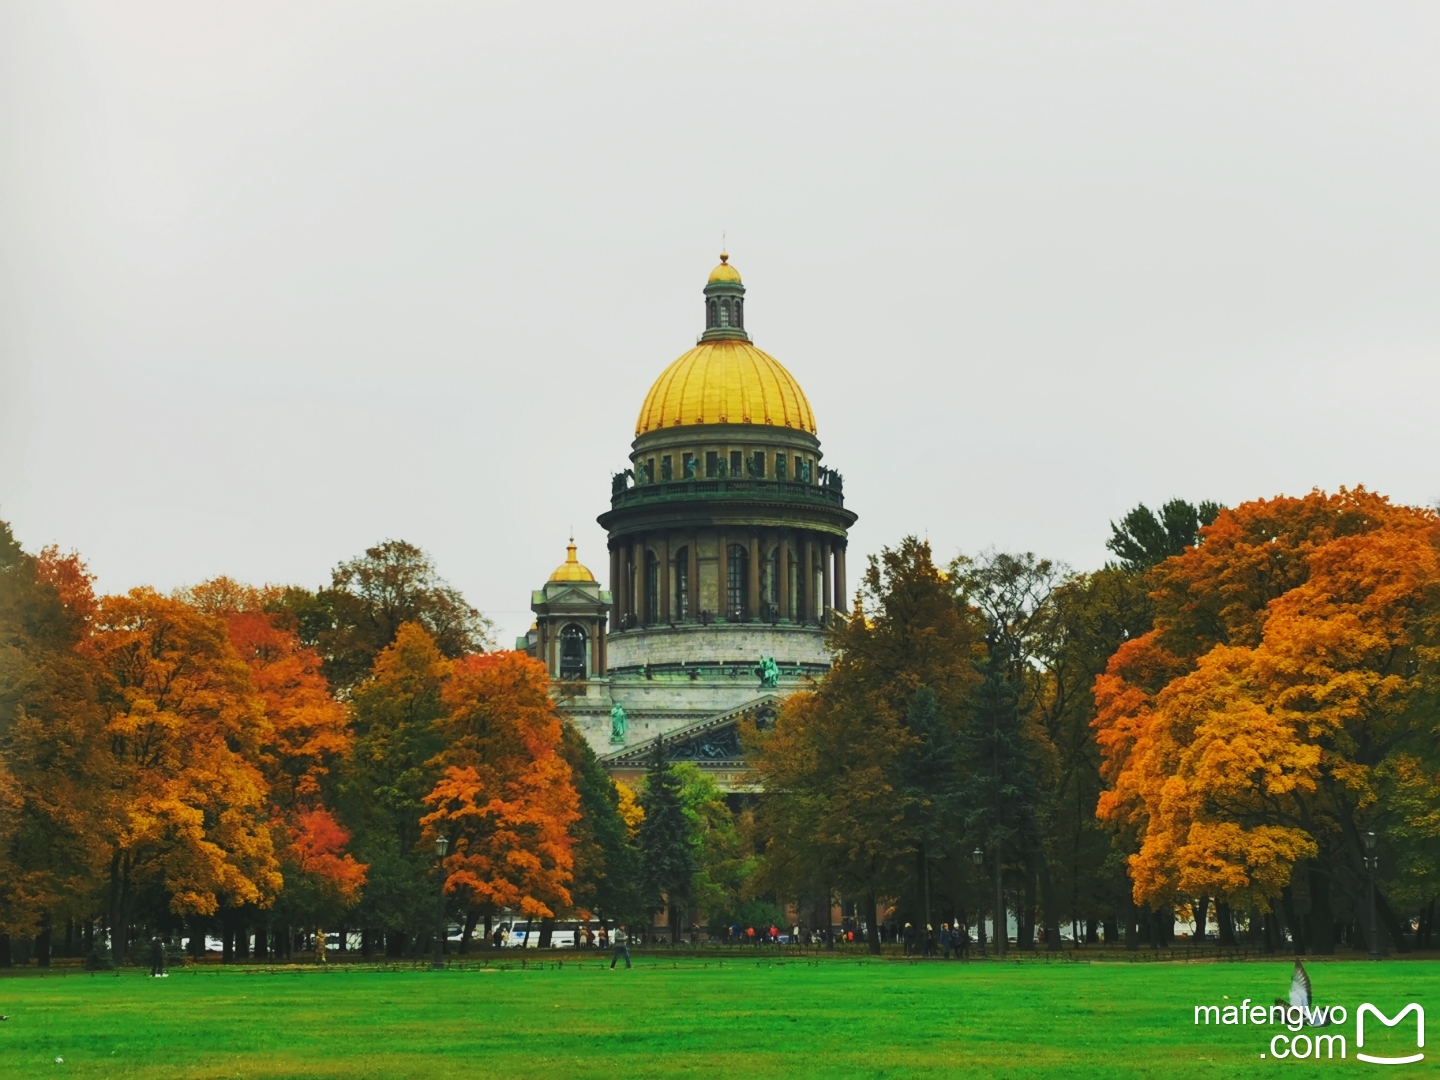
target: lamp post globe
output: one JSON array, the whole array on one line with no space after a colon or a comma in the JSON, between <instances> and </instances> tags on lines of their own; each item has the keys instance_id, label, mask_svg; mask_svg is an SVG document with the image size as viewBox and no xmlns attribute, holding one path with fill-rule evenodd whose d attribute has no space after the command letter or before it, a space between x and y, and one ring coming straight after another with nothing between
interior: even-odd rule
<instances>
[{"instance_id":1,"label":"lamp post globe","mask_svg":"<svg viewBox=\"0 0 1440 1080\"><path fill-rule=\"evenodd\" d=\"M978 867L983 865L984 857L984 852L978 845L971 854L974 865Z\"/></svg>"}]
</instances>

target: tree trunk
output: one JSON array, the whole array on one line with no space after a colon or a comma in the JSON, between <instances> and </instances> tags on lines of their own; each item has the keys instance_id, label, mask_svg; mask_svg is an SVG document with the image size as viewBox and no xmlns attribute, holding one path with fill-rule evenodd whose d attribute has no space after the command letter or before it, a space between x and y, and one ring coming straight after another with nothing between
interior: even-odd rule
<instances>
[{"instance_id":1,"label":"tree trunk","mask_svg":"<svg viewBox=\"0 0 1440 1080\"><path fill-rule=\"evenodd\" d=\"M10 935L6 934L0 934L0 968L9 968L13 966Z\"/></svg>"},{"instance_id":2,"label":"tree trunk","mask_svg":"<svg viewBox=\"0 0 1440 1080\"><path fill-rule=\"evenodd\" d=\"M484 940L481 948L488 950L493 947L493 938L492 915L490 911L486 910L483 917L483 926Z\"/></svg>"},{"instance_id":3,"label":"tree trunk","mask_svg":"<svg viewBox=\"0 0 1440 1080\"><path fill-rule=\"evenodd\" d=\"M985 956L987 940L986 942L985 922L983 910L977 910L976 921L977 932L976 936L978 949L981 956Z\"/></svg>"},{"instance_id":4,"label":"tree trunk","mask_svg":"<svg viewBox=\"0 0 1440 1080\"><path fill-rule=\"evenodd\" d=\"M235 936L232 922L227 913L222 915L221 922L222 952L222 963L229 964L234 961L234 940Z\"/></svg>"},{"instance_id":5,"label":"tree trunk","mask_svg":"<svg viewBox=\"0 0 1440 1080\"><path fill-rule=\"evenodd\" d=\"M474 907L467 909L464 927L458 949L460 956L468 953L473 933L479 918L479 910Z\"/></svg>"},{"instance_id":6,"label":"tree trunk","mask_svg":"<svg viewBox=\"0 0 1440 1080\"><path fill-rule=\"evenodd\" d=\"M47 916L41 932L35 937L34 950L38 966L42 968L50 967L52 933Z\"/></svg>"},{"instance_id":7,"label":"tree trunk","mask_svg":"<svg viewBox=\"0 0 1440 1080\"><path fill-rule=\"evenodd\" d=\"M1040 891L1040 898L1047 951L1061 951L1059 907L1047 861L1042 850L1038 855L1037 877Z\"/></svg>"},{"instance_id":8,"label":"tree trunk","mask_svg":"<svg viewBox=\"0 0 1440 1080\"><path fill-rule=\"evenodd\" d=\"M113 961L116 966L125 966L128 949L129 895L129 864L117 850L112 856L110 872L109 911L110 946Z\"/></svg>"},{"instance_id":9,"label":"tree trunk","mask_svg":"<svg viewBox=\"0 0 1440 1080\"><path fill-rule=\"evenodd\" d=\"M881 947L879 935L877 902L875 893L872 891L866 894L865 903L865 915L867 927L867 933L868 951L870 955L881 955Z\"/></svg>"},{"instance_id":10,"label":"tree trunk","mask_svg":"<svg viewBox=\"0 0 1440 1080\"><path fill-rule=\"evenodd\" d=\"M74 957L74 948L75 926L73 918L67 918L65 935L62 955L67 958Z\"/></svg>"},{"instance_id":11,"label":"tree trunk","mask_svg":"<svg viewBox=\"0 0 1440 1080\"><path fill-rule=\"evenodd\" d=\"M1222 946L1237 946L1232 910L1229 904L1217 899L1216 904L1216 914L1218 943Z\"/></svg>"},{"instance_id":12,"label":"tree trunk","mask_svg":"<svg viewBox=\"0 0 1440 1080\"><path fill-rule=\"evenodd\" d=\"M1118 920L1115 916L1111 915L1104 918L1103 923L1103 932L1105 944L1112 946L1119 943L1120 939L1119 924Z\"/></svg>"},{"instance_id":13,"label":"tree trunk","mask_svg":"<svg viewBox=\"0 0 1440 1080\"><path fill-rule=\"evenodd\" d=\"M916 855L917 859L917 880L921 886L924 924L926 936L933 923L931 909L931 902L928 860L926 846L923 840L918 846Z\"/></svg>"},{"instance_id":14,"label":"tree trunk","mask_svg":"<svg viewBox=\"0 0 1440 1080\"><path fill-rule=\"evenodd\" d=\"M538 945L543 949L547 949L551 947L555 919L551 916L542 920ZM671 909L672 913L672 945L677 941L678 925L678 919L675 918L676 908L672 905Z\"/></svg>"},{"instance_id":15,"label":"tree trunk","mask_svg":"<svg viewBox=\"0 0 1440 1080\"><path fill-rule=\"evenodd\" d=\"M197 959L203 956L205 951L205 936L202 922L198 916L191 916L188 921L189 925L189 936L188 951L190 956Z\"/></svg>"},{"instance_id":16,"label":"tree trunk","mask_svg":"<svg viewBox=\"0 0 1440 1080\"><path fill-rule=\"evenodd\" d=\"M1024 878L1021 907L1017 914L1017 949L1025 951L1035 951L1035 918L1036 900L1035 873L1027 866Z\"/></svg>"},{"instance_id":17,"label":"tree trunk","mask_svg":"<svg viewBox=\"0 0 1440 1080\"><path fill-rule=\"evenodd\" d=\"M1206 928L1210 898L1202 895L1196 899L1193 911L1195 928L1193 938L1196 943L1203 943L1206 939Z\"/></svg>"},{"instance_id":18,"label":"tree trunk","mask_svg":"<svg viewBox=\"0 0 1440 1080\"><path fill-rule=\"evenodd\" d=\"M1134 902L1132 893L1127 889L1123 902L1123 907L1126 921L1124 938L1127 951L1134 951L1139 949L1140 941L1138 910Z\"/></svg>"},{"instance_id":19,"label":"tree trunk","mask_svg":"<svg viewBox=\"0 0 1440 1080\"><path fill-rule=\"evenodd\" d=\"M1304 936L1301 921L1297 914L1293 888L1289 885L1282 887L1281 900L1281 909L1290 934L1294 953L1298 956L1304 955L1306 951Z\"/></svg>"},{"instance_id":20,"label":"tree trunk","mask_svg":"<svg viewBox=\"0 0 1440 1080\"><path fill-rule=\"evenodd\" d=\"M1390 938L1395 951L1403 953L1410 952L1411 948L1404 936L1402 925L1396 914L1381 890L1377 887L1374 891L1380 923Z\"/></svg>"}]
</instances>

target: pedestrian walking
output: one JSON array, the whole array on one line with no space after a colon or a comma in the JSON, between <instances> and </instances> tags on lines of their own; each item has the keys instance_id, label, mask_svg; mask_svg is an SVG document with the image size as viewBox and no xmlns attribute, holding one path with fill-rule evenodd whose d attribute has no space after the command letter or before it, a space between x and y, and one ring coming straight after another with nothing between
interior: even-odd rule
<instances>
[{"instance_id":1,"label":"pedestrian walking","mask_svg":"<svg viewBox=\"0 0 1440 1080\"><path fill-rule=\"evenodd\" d=\"M612 955L611 970L615 968L617 961L623 956L626 968L630 969L633 965L628 947L628 939L624 928L617 925L612 939L614 943Z\"/></svg>"},{"instance_id":2,"label":"pedestrian walking","mask_svg":"<svg viewBox=\"0 0 1440 1080\"><path fill-rule=\"evenodd\" d=\"M159 937L154 936L150 944L151 972L151 977L166 977L164 944Z\"/></svg>"}]
</instances>

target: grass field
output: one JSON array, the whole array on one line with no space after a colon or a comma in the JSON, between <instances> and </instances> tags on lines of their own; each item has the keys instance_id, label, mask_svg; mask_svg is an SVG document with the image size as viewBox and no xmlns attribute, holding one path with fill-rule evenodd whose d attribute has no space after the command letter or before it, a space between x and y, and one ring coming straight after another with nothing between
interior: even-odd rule
<instances>
[{"instance_id":1,"label":"grass field","mask_svg":"<svg viewBox=\"0 0 1440 1080\"><path fill-rule=\"evenodd\" d=\"M637 955L635 969L610 971L606 962L572 956L560 967L550 960L436 972L363 968L189 968L157 981L140 972L38 976L32 971L0 982L0 1077L529 1077L868 1077L965 1076L1204 1077L1329 1075L1354 1068L1354 1008L1368 1000L1392 1015L1405 1003L1440 1004L1440 964L1433 961L1311 962L1317 1000L1348 1007L1349 1059L1317 1062L1261 1058L1276 1028L1194 1026L1194 1005L1269 1001L1288 987L1290 961L1219 963L862 962L856 959ZM1393 1030L1367 1025L1366 1052L1414 1053L1415 1028L1410 1022ZM1382 1075L1423 1075L1438 1072L1439 1048L1419 1065L1382 1070Z\"/></svg>"}]
</instances>

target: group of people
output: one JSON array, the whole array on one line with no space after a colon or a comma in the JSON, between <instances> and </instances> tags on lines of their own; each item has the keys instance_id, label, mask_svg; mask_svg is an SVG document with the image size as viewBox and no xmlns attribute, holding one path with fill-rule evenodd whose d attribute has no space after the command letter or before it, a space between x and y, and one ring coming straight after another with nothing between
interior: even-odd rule
<instances>
[{"instance_id":1,"label":"group of people","mask_svg":"<svg viewBox=\"0 0 1440 1080\"><path fill-rule=\"evenodd\" d=\"M906 922L900 936L905 956L939 956L945 959L969 959L971 938L967 927L958 923L953 926L947 922L942 924L938 937L933 926L927 923L923 937L912 923Z\"/></svg>"}]
</instances>

